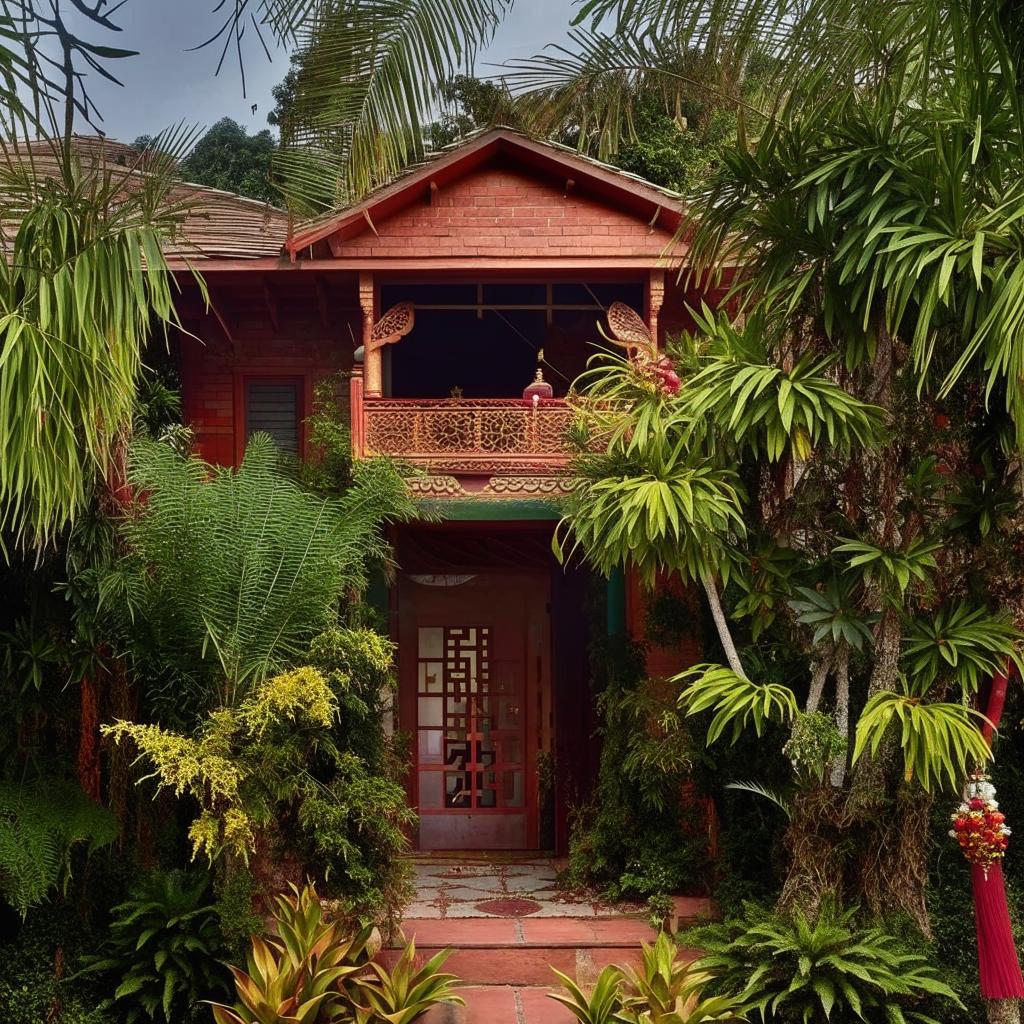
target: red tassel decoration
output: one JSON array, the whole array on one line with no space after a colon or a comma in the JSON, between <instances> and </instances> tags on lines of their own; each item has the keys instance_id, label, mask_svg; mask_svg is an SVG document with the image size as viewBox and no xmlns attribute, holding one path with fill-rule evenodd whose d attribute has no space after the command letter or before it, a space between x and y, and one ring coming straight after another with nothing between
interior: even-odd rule
<instances>
[{"instance_id":1,"label":"red tassel decoration","mask_svg":"<svg viewBox=\"0 0 1024 1024\"><path fill-rule=\"evenodd\" d=\"M1024 998L1024 981L1012 933L1001 864L998 860L988 866L973 864L971 870L978 953L980 989L984 998L993 1000L1016 999ZM988 721L983 726L983 735L991 746L993 731L998 727L1004 708L1009 678L1008 673L998 673L993 678L986 710Z\"/></svg>"}]
</instances>

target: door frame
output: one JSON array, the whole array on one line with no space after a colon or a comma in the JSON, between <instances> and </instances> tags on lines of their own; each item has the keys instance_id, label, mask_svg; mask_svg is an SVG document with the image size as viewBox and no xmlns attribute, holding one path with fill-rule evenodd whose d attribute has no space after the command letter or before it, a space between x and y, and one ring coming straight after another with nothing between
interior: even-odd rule
<instances>
[{"instance_id":1,"label":"door frame","mask_svg":"<svg viewBox=\"0 0 1024 1024\"><path fill-rule=\"evenodd\" d=\"M482 582L468 590L418 585L405 573L399 574L395 587L399 677L398 728L410 735L410 767L406 785L409 804L419 812L419 791L417 714L418 628L448 624L471 626L499 625L475 620L472 597L498 591L506 598L514 594L514 604L521 609L523 686L524 840L512 846L496 837L497 828L489 836L449 846L432 844L429 849L536 850L539 839L539 810L537 770L537 754L540 749L553 750L553 723L551 675L550 574L540 570L500 570L471 573ZM445 623L438 621L448 615L442 607L445 595L453 598L451 615L460 621ZM509 815L509 808L478 808L480 816ZM419 823L412 838L415 849L422 849ZM422 812L423 816L445 816L444 810ZM425 608L427 597L432 598L433 608Z\"/></svg>"}]
</instances>

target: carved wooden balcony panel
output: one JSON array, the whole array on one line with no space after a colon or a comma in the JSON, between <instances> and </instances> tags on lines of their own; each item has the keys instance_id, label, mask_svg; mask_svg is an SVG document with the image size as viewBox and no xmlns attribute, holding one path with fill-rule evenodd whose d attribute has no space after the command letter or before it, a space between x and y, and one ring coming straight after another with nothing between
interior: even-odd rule
<instances>
[{"instance_id":1,"label":"carved wooden balcony panel","mask_svg":"<svg viewBox=\"0 0 1024 1024\"><path fill-rule=\"evenodd\" d=\"M449 472L520 471L534 466L555 468L565 465L570 457L565 435L573 421L573 413L564 402L556 399L542 401L536 406L518 399L367 399L363 407L363 450L368 455L386 455Z\"/></svg>"}]
</instances>

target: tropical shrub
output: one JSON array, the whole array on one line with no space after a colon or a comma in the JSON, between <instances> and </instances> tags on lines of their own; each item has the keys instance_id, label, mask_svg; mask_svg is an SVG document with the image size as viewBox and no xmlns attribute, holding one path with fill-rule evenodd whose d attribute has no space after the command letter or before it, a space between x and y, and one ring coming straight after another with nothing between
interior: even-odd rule
<instances>
[{"instance_id":1,"label":"tropical shrub","mask_svg":"<svg viewBox=\"0 0 1024 1024\"><path fill-rule=\"evenodd\" d=\"M88 957L82 973L105 974L116 987L112 997L102 1002L100 1009L115 1011L128 1024L150 1021L175 1024L192 1019L200 1001L227 989L228 974L219 961L223 949L215 906L209 900L210 877L204 872L155 872L138 884L129 899L111 908L110 936L98 954Z\"/></svg>"},{"instance_id":2,"label":"tropical shrub","mask_svg":"<svg viewBox=\"0 0 1024 1024\"><path fill-rule=\"evenodd\" d=\"M415 820L398 779L401 763L384 731L382 719L393 683L390 670L393 645L373 632L333 629L315 639L308 656L322 668L308 666L263 680L234 708L222 708L209 714L192 736L158 726L120 721L103 729L115 742L130 741L153 770L157 788L192 797L200 809L189 830L194 856L249 864L253 852L260 854L252 864L258 889L274 883L269 876L278 862L290 860L321 878L341 901L345 914L392 922L406 897L406 869L398 857L407 848L406 827Z\"/></svg>"},{"instance_id":3,"label":"tropical shrub","mask_svg":"<svg viewBox=\"0 0 1024 1024\"><path fill-rule=\"evenodd\" d=\"M735 996L770 1024L832 1020L838 1022L866 1021L870 1024L941 1024L919 1009L922 1003L936 996L958 1007L961 1002L920 952L910 950L895 937L876 927L863 927L855 923L856 907L841 912L827 902L813 923L798 911L789 917L748 904L742 917L689 931L683 941L707 952L695 965L714 974L716 989Z\"/></svg>"}]
</instances>

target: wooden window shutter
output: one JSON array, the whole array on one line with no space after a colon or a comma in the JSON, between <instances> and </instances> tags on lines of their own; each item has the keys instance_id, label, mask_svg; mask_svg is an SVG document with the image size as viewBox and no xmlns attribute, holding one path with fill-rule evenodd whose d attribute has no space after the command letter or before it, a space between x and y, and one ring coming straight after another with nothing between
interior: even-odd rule
<instances>
[{"instance_id":1,"label":"wooden window shutter","mask_svg":"<svg viewBox=\"0 0 1024 1024\"><path fill-rule=\"evenodd\" d=\"M246 387L246 438L258 431L268 433L282 451L294 455L299 455L299 381L248 381Z\"/></svg>"}]
</instances>

